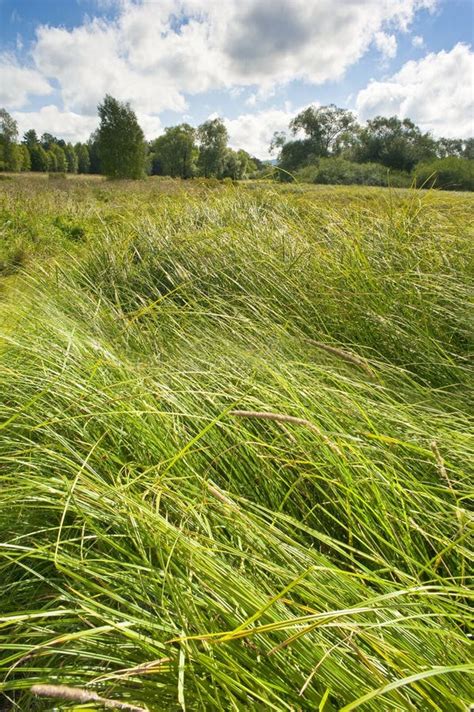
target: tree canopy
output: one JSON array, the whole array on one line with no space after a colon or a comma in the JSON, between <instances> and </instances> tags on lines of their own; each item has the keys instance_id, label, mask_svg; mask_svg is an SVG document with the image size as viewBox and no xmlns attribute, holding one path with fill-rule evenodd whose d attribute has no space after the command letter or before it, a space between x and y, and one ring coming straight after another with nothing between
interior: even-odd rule
<instances>
[{"instance_id":1,"label":"tree canopy","mask_svg":"<svg viewBox=\"0 0 474 712\"><path fill-rule=\"evenodd\" d=\"M312 153L317 156L324 157L329 156L331 152L336 154L340 152L340 144L343 140L345 135L350 136L356 128L355 116L349 111L332 105L319 107L310 106L298 114L290 123L290 128L294 137L298 132L303 132L307 138Z\"/></svg>"},{"instance_id":2,"label":"tree canopy","mask_svg":"<svg viewBox=\"0 0 474 712\"><path fill-rule=\"evenodd\" d=\"M21 169L21 159L15 143L18 137L18 127L17 123L5 109L0 109L0 170L16 171Z\"/></svg>"},{"instance_id":3,"label":"tree canopy","mask_svg":"<svg viewBox=\"0 0 474 712\"><path fill-rule=\"evenodd\" d=\"M224 123L219 117L205 122L198 127L197 134L199 150L198 166L202 175L206 177L214 176L219 178L223 176L227 144L228 140L228 133Z\"/></svg>"},{"instance_id":4,"label":"tree canopy","mask_svg":"<svg viewBox=\"0 0 474 712\"><path fill-rule=\"evenodd\" d=\"M145 176L145 143L143 131L139 125L135 114L129 104L120 102L107 94L103 102L98 108L100 123L98 131L98 147L103 173L110 178L127 178L136 179Z\"/></svg>"},{"instance_id":5,"label":"tree canopy","mask_svg":"<svg viewBox=\"0 0 474 712\"><path fill-rule=\"evenodd\" d=\"M196 164L198 153L196 142L196 130L187 123L185 123L172 127L165 128L165 133L152 142L151 146L152 156L152 173L159 175L166 175L186 179L190 178L196 174Z\"/></svg>"}]
</instances>

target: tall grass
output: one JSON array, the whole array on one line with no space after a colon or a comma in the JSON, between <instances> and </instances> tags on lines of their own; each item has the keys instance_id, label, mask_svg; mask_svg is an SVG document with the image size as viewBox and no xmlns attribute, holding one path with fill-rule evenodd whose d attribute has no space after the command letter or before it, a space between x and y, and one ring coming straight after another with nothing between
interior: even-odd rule
<instances>
[{"instance_id":1,"label":"tall grass","mask_svg":"<svg viewBox=\"0 0 474 712\"><path fill-rule=\"evenodd\" d=\"M106 208L97 193L69 192L70 210L82 211L86 193L94 206L83 241L36 263L10 287L2 305L0 439L0 574L2 582L0 684L8 710L111 708L158 710L464 710L473 697L469 651L472 520L468 507L472 489L471 336L472 243L467 232L470 198L424 194L264 188L251 186L210 190L204 187L155 193L149 188L107 187Z\"/></svg>"}]
</instances>

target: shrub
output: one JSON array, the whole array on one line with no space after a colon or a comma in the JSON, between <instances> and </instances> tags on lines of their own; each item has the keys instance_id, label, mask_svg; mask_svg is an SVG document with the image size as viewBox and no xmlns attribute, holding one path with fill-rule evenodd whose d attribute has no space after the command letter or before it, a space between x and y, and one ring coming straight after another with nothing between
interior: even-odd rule
<instances>
[{"instance_id":1,"label":"shrub","mask_svg":"<svg viewBox=\"0 0 474 712\"><path fill-rule=\"evenodd\" d=\"M345 185L365 185L382 186L409 187L411 180L408 174L390 170L380 164L374 163L355 163L342 158L322 158L317 163L306 167L296 173L297 178L302 181L322 184Z\"/></svg>"},{"instance_id":2,"label":"shrub","mask_svg":"<svg viewBox=\"0 0 474 712\"><path fill-rule=\"evenodd\" d=\"M421 187L433 187L445 190L474 191L474 161L470 159L455 157L448 157L419 164L415 171L415 177L417 185Z\"/></svg>"}]
</instances>

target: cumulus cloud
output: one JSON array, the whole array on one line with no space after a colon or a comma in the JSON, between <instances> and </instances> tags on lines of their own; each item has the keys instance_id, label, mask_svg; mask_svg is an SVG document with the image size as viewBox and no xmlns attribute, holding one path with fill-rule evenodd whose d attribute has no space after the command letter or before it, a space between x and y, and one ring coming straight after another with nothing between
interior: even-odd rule
<instances>
[{"instance_id":1,"label":"cumulus cloud","mask_svg":"<svg viewBox=\"0 0 474 712\"><path fill-rule=\"evenodd\" d=\"M12 111L12 116L18 123L20 135L32 128L40 135L45 132L61 137L68 142L86 141L90 135L98 126L98 115L88 115L80 114L70 111L63 111L54 105L43 106L39 111ZM162 125L158 116L138 113L137 118L148 140L155 138L162 132Z\"/></svg>"},{"instance_id":2,"label":"cumulus cloud","mask_svg":"<svg viewBox=\"0 0 474 712\"><path fill-rule=\"evenodd\" d=\"M162 131L158 114L168 109L182 115L188 108L187 97L211 91L227 91L234 97L244 91L251 110L274 95L276 89L297 78L314 85L336 80L375 43L386 58L394 57L397 48L396 33L408 29L417 11L434 8L439 0L322 0L161 0L96 0L97 7L115 11L106 18L85 17L81 25L71 29L44 25L38 28L28 56L35 68L24 67L10 58L0 57L0 104L11 110L24 109L30 96L51 93L54 85L63 108L48 106L37 112L17 112L20 123L76 140L86 137L94 126L97 106L106 93L132 104L149 138ZM289 117L286 110L270 109L253 114L244 114L228 122L232 141L261 156L267 156L267 146L273 132L286 127ZM249 138L255 132L258 138Z\"/></svg>"},{"instance_id":3,"label":"cumulus cloud","mask_svg":"<svg viewBox=\"0 0 474 712\"><path fill-rule=\"evenodd\" d=\"M117 13L113 20L86 19L82 25L72 29L45 26L39 27L32 55L38 69L43 76L54 80L59 84L65 108L71 111L92 112L106 91L120 99L130 101L139 112L157 113L166 109L182 112L186 109L186 95L204 92L210 89L230 89L241 86L254 87L256 91L268 91L276 84L283 84L297 78L316 84L337 79L366 52L373 40L388 58L395 55L396 37L385 30L406 30L418 9L434 7L437 0L342 0L334 4L333 0L225 0L162 0L155 2L140 0L123 0L115 3Z\"/></svg>"},{"instance_id":4,"label":"cumulus cloud","mask_svg":"<svg viewBox=\"0 0 474 712\"><path fill-rule=\"evenodd\" d=\"M243 114L234 119L223 119L229 133L229 145L235 149L242 148L261 159L269 159L269 146L275 131L283 131L288 129L289 122L300 109L293 110L288 106L284 109L270 109L254 113Z\"/></svg>"},{"instance_id":5,"label":"cumulus cloud","mask_svg":"<svg viewBox=\"0 0 474 712\"><path fill-rule=\"evenodd\" d=\"M78 141L83 141L87 140L92 131L97 128L98 120L96 116L81 115L73 112L63 111L59 110L57 106L53 105L43 106L39 111L22 112L18 111L12 112L13 118L17 121L20 135L30 129L35 129L38 135L47 132L61 137L68 142L74 143Z\"/></svg>"},{"instance_id":6,"label":"cumulus cloud","mask_svg":"<svg viewBox=\"0 0 474 712\"><path fill-rule=\"evenodd\" d=\"M402 118L409 117L423 129L431 131L437 136L456 137L468 137L474 135L474 98L472 90L472 78L474 74L474 55L469 46L459 42L451 51L441 51L437 53L430 53L418 61L410 61L403 65L402 69L386 81L373 81L357 95L356 107L360 117L365 119L378 115L396 115Z\"/></svg>"},{"instance_id":7,"label":"cumulus cloud","mask_svg":"<svg viewBox=\"0 0 474 712\"><path fill-rule=\"evenodd\" d=\"M107 92L121 100L130 101L136 110L146 112L158 112L165 109L184 110L187 104L170 77L154 75L147 71L138 71L123 53L123 47L120 35L112 24L94 20L70 31L60 28L40 27L37 33L37 42L32 53L37 66L43 75L56 79L59 83L65 109L88 113L93 113Z\"/></svg>"},{"instance_id":8,"label":"cumulus cloud","mask_svg":"<svg viewBox=\"0 0 474 712\"><path fill-rule=\"evenodd\" d=\"M37 70L19 66L19 65L11 55L3 53L0 57L0 104L13 109L20 108L26 104L30 95L48 95L52 93L52 88L49 83Z\"/></svg>"},{"instance_id":9,"label":"cumulus cloud","mask_svg":"<svg viewBox=\"0 0 474 712\"><path fill-rule=\"evenodd\" d=\"M377 32L374 37L374 41L377 48L387 60L396 57L397 47L397 41L394 35L390 35L384 32Z\"/></svg>"}]
</instances>

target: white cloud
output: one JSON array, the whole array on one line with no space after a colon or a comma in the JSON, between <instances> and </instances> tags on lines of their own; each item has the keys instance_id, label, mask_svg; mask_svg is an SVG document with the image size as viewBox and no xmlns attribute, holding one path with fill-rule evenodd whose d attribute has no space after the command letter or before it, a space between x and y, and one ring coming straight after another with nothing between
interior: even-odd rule
<instances>
[{"instance_id":1,"label":"white cloud","mask_svg":"<svg viewBox=\"0 0 474 712\"><path fill-rule=\"evenodd\" d=\"M297 78L316 84L339 79L348 67L357 61L374 40L386 56L393 57L397 43L392 30L406 30L419 8L433 8L438 0L351 0L312 0L162 0L155 2L140 0L114 0L106 3L117 9L114 20L85 19L82 25L72 29L44 26L38 28L32 56L42 76L57 81L66 111L93 113L106 92L122 100L130 101L137 112L158 113L167 109L182 113L186 108L186 95L202 93L211 89L254 88L257 100L276 84L282 85ZM14 109L15 95L8 103Z\"/></svg>"},{"instance_id":2,"label":"white cloud","mask_svg":"<svg viewBox=\"0 0 474 712\"><path fill-rule=\"evenodd\" d=\"M377 48L382 54L386 59L391 59L396 56L397 48L397 41L394 35L390 35L384 32L377 32L374 37L374 41Z\"/></svg>"},{"instance_id":3,"label":"white cloud","mask_svg":"<svg viewBox=\"0 0 474 712\"><path fill-rule=\"evenodd\" d=\"M270 158L269 148L274 132L287 130L289 122L301 109L293 110L288 106L284 109L271 109L253 113L243 114L234 119L223 119L229 133L229 143L232 148L237 149L242 148L259 158L266 159Z\"/></svg>"},{"instance_id":4,"label":"white cloud","mask_svg":"<svg viewBox=\"0 0 474 712\"><path fill-rule=\"evenodd\" d=\"M97 128L98 120L96 116L79 115L73 112L61 111L54 105L50 105L41 108L39 111L29 112L22 112L18 111L12 112L13 117L18 123L20 136L29 129L35 129L38 135L47 132L62 138L73 143L87 140L94 129Z\"/></svg>"},{"instance_id":5,"label":"white cloud","mask_svg":"<svg viewBox=\"0 0 474 712\"><path fill-rule=\"evenodd\" d=\"M423 37L419 35L415 35L412 39L412 46L416 48L424 48L425 44L424 39Z\"/></svg>"},{"instance_id":6,"label":"white cloud","mask_svg":"<svg viewBox=\"0 0 474 712\"><path fill-rule=\"evenodd\" d=\"M40 135L45 132L50 133L69 142L75 143L79 141L86 141L90 135L98 126L98 116L80 114L70 111L61 111L54 105L48 105L37 111L26 112L18 111L12 112L12 116L18 123L20 136L31 127ZM138 113L137 118L148 140L158 136L162 131L162 126L159 117L153 115Z\"/></svg>"},{"instance_id":7,"label":"white cloud","mask_svg":"<svg viewBox=\"0 0 474 712\"><path fill-rule=\"evenodd\" d=\"M34 69L19 66L13 57L7 53L0 55L0 105L13 109L22 107L27 103L29 95L47 95L52 92L52 88L49 83L39 72Z\"/></svg>"},{"instance_id":8,"label":"white cloud","mask_svg":"<svg viewBox=\"0 0 474 712\"><path fill-rule=\"evenodd\" d=\"M378 115L394 115L411 118L424 130L428 130L439 136L454 137L468 137L474 135L474 97L472 89L472 78L474 74L474 54L467 45L459 43L450 51L441 51L437 53L430 53L420 60L407 62L400 71L384 82L373 81L357 95L356 108L361 118L365 119Z\"/></svg>"},{"instance_id":9,"label":"white cloud","mask_svg":"<svg viewBox=\"0 0 474 712\"><path fill-rule=\"evenodd\" d=\"M161 121L159 117L155 115L153 115L138 113L137 116L138 121L144 133L147 140L153 139L163 133L163 129Z\"/></svg>"},{"instance_id":10,"label":"white cloud","mask_svg":"<svg viewBox=\"0 0 474 712\"><path fill-rule=\"evenodd\" d=\"M160 112L171 109L181 115L188 109L187 97L215 90L227 90L234 98L244 91L251 110L274 95L276 89L297 78L312 84L335 81L375 43L386 58L395 56L397 46L396 33L407 31L418 9L434 9L440 0L274 0L96 0L97 7L113 10L113 19L85 18L82 24L74 28L39 26L29 56L34 63L35 69L20 66L10 57L0 56L0 104L11 110L24 109L30 96L52 93L52 85L57 89L63 108L48 105L39 111L15 112L21 127L50 131L69 140L85 139L97 124L96 107L106 93L132 104L149 139L161 132ZM265 157L273 132L286 128L293 112L287 107L244 114L227 122L233 147L243 146L256 155ZM398 107L403 98L403 88L394 88L394 106Z\"/></svg>"},{"instance_id":11,"label":"white cloud","mask_svg":"<svg viewBox=\"0 0 474 712\"><path fill-rule=\"evenodd\" d=\"M40 27L37 33L37 42L32 54L39 70L45 75L55 79L59 82L65 109L88 113L93 113L105 94L109 93L121 100L130 101L137 111L158 112L165 109L184 110L186 106L184 98L173 83L172 78L137 70L123 53L123 40L114 25L97 20L93 21L70 31L60 28Z\"/></svg>"}]
</instances>

